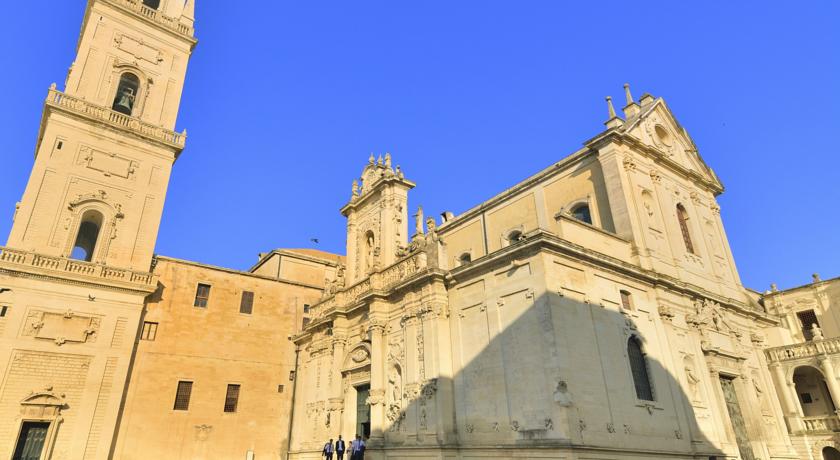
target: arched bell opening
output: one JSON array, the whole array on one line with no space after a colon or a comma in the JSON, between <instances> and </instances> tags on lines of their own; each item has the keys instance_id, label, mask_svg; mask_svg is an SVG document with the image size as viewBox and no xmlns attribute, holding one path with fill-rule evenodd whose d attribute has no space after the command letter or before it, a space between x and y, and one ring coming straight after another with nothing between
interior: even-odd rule
<instances>
[{"instance_id":1,"label":"arched bell opening","mask_svg":"<svg viewBox=\"0 0 840 460\"><path fill-rule=\"evenodd\" d=\"M126 115L132 116L140 89L140 79L132 73L126 72L121 75L118 87L112 106L113 110Z\"/></svg>"}]
</instances>

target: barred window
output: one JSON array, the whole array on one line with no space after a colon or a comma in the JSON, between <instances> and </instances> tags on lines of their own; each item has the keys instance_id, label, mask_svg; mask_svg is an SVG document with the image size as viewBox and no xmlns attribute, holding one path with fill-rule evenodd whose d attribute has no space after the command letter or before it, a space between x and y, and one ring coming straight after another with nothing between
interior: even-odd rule
<instances>
[{"instance_id":1,"label":"barred window","mask_svg":"<svg viewBox=\"0 0 840 460\"><path fill-rule=\"evenodd\" d=\"M254 293L249 291L243 291L240 306L240 313L248 314L252 314L254 298Z\"/></svg>"},{"instance_id":2,"label":"barred window","mask_svg":"<svg viewBox=\"0 0 840 460\"><path fill-rule=\"evenodd\" d=\"M621 290L620 293L621 301L621 305L623 309L629 310L633 309L631 293L625 290Z\"/></svg>"},{"instance_id":3,"label":"barred window","mask_svg":"<svg viewBox=\"0 0 840 460\"><path fill-rule=\"evenodd\" d=\"M189 408L191 393L193 382L189 381L179 381L178 383L174 405L174 410L187 411Z\"/></svg>"},{"instance_id":4,"label":"barred window","mask_svg":"<svg viewBox=\"0 0 840 460\"><path fill-rule=\"evenodd\" d=\"M809 341L813 339L813 326L816 325L819 327L819 323L816 315L814 310L804 310L796 313L801 325L803 335L805 340Z\"/></svg>"},{"instance_id":5,"label":"barred window","mask_svg":"<svg viewBox=\"0 0 840 460\"><path fill-rule=\"evenodd\" d=\"M143 328L141 336L141 340L154 341L156 338L156 333L158 326L158 322L144 322Z\"/></svg>"},{"instance_id":6,"label":"barred window","mask_svg":"<svg viewBox=\"0 0 840 460\"><path fill-rule=\"evenodd\" d=\"M650 380L647 361L640 342L638 338L634 336L628 340L627 351L636 393L638 399L648 401L654 401L652 384Z\"/></svg>"},{"instance_id":7,"label":"barred window","mask_svg":"<svg viewBox=\"0 0 840 460\"><path fill-rule=\"evenodd\" d=\"M240 384L228 384L227 389L224 406L224 412L229 413L236 412L237 408L240 390Z\"/></svg>"},{"instance_id":8,"label":"barred window","mask_svg":"<svg viewBox=\"0 0 840 460\"><path fill-rule=\"evenodd\" d=\"M203 284L199 283L197 287L194 304L195 307L206 308L208 304L211 286L207 284Z\"/></svg>"},{"instance_id":9,"label":"barred window","mask_svg":"<svg viewBox=\"0 0 840 460\"><path fill-rule=\"evenodd\" d=\"M680 227L686 250L690 253L696 254L690 234L688 220L689 218L686 210L682 204L677 204L677 215Z\"/></svg>"}]
</instances>

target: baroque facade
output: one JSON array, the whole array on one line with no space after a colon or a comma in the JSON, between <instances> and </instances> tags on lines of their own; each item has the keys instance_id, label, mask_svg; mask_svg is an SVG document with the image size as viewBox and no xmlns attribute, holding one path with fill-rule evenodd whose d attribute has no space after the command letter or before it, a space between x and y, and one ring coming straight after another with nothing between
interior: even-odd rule
<instances>
[{"instance_id":1,"label":"baroque facade","mask_svg":"<svg viewBox=\"0 0 840 460\"><path fill-rule=\"evenodd\" d=\"M264 253L250 270L238 271L153 254L171 169L184 148L187 134L174 131L187 64L194 46L194 0L89 0L76 57L62 91L54 84L48 91L32 172L0 260L0 456L15 459L313 459L329 437L364 435L373 458L766 459L839 459L840 278L762 294L742 287L715 199L724 188L663 99L646 94L636 101L626 86L626 105L618 116L609 98L607 127L576 152L459 216L446 211L437 218L409 212L408 194L415 186L389 155L370 157L341 211L347 220L346 256L309 249L279 249Z\"/></svg>"}]
</instances>

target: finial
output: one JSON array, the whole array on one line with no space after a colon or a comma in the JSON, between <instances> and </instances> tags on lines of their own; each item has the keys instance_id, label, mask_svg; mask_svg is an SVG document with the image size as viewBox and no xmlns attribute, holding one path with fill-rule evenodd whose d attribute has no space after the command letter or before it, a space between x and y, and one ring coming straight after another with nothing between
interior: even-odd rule
<instances>
[{"instance_id":1,"label":"finial","mask_svg":"<svg viewBox=\"0 0 840 460\"><path fill-rule=\"evenodd\" d=\"M57 86L55 82L53 82L52 84L51 82L50 88L51 90L55 90Z\"/></svg>"},{"instance_id":2,"label":"finial","mask_svg":"<svg viewBox=\"0 0 840 460\"><path fill-rule=\"evenodd\" d=\"M354 178L352 185L352 196L355 197L359 196L359 185L358 180L355 180Z\"/></svg>"},{"instance_id":3,"label":"finial","mask_svg":"<svg viewBox=\"0 0 840 460\"><path fill-rule=\"evenodd\" d=\"M629 105L634 103L634 100L632 96L630 91L630 87L629 83L625 83L623 86L625 91L626 100L626 104Z\"/></svg>"},{"instance_id":4,"label":"finial","mask_svg":"<svg viewBox=\"0 0 840 460\"><path fill-rule=\"evenodd\" d=\"M369 164L374 164L375 160L374 154L371 152L368 160L369 162Z\"/></svg>"},{"instance_id":5,"label":"finial","mask_svg":"<svg viewBox=\"0 0 840 460\"><path fill-rule=\"evenodd\" d=\"M396 168L396 174L399 179L404 179L404 174L399 165L397 165Z\"/></svg>"},{"instance_id":6,"label":"finial","mask_svg":"<svg viewBox=\"0 0 840 460\"><path fill-rule=\"evenodd\" d=\"M380 154L377 161L377 164L381 166L382 164L383 166L383 158L381 154Z\"/></svg>"},{"instance_id":7,"label":"finial","mask_svg":"<svg viewBox=\"0 0 840 460\"><path fill-rule=\"evenodd\" d=\"M386 151L385 158L385 165L389 170L391 167L392 161L391 154L387 152Z\"/></svg>"},{"instance_id":8,"label":"finial","mask_svg":"<svg viewBox=\"0 0 840 460\"><path fill-rule=\"evenodd\" d=\"M778 288L776 283L771 283L771 292L778 292Z\"/></svg>"},{"instance_id":9,"label":"finial","mask_svg":"<svg viewBox=\"0 0 840 460\"><path fill-rule=\"evenodd\" d=\"M607 95L606 99L608 106L608 111L609 119L612 119L616 117L616 113L612 102L612 97Z\"/></svg>"}]
</instances>

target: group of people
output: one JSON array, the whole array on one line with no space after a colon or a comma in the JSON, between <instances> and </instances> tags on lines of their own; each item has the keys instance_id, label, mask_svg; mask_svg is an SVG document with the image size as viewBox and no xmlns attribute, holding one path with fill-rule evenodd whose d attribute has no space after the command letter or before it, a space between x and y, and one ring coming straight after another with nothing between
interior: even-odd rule
<instances>
[{"instance_id":1,"label":"group of people","mask_svg":"<svg viewBox=\"0 0 840 460\"><path fill-rule=\"evenodd\" d=\"M336 460L344 460L345 452L349 450L350 454L349 460L364 460L364 454L366 446L360 435L356 435L355 439L350 441L349 449L346 448L345 441L343 440L341 435L339 435L338 440L334 442L331 438L324 446L322 453L326 460L332 460L334 454L337 456Z\"/></svg>"}]
</instances>

